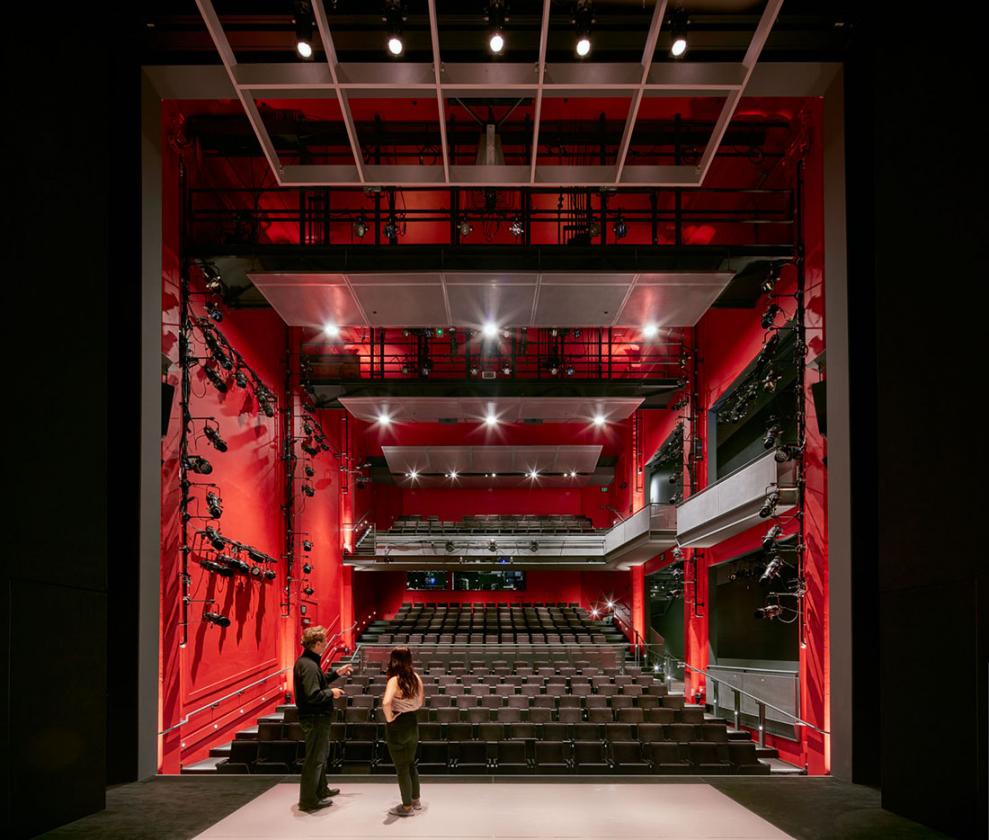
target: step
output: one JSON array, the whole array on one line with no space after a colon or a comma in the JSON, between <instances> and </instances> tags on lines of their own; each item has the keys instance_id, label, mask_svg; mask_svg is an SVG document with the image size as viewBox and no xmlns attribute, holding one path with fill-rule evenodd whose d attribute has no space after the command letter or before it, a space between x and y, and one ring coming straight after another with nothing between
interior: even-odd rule
<instances>
[{"instance_id":1,"label":"step","mask_svg":"<svg viewBox=\"0 0 989 840\"><path fill-rule=\"evenodd\" d=\"M748 741L752 740L751 733L745 730L740 730L728 727L727 731L728 739L732 741Z\"/></svg>"},{"instance_id":2,"label":"step","mask_svg":"<svg viewBox=\"0 0 989 840\"><path fill-rule=\"evenodd\" d=\"M756 754L759 759L778 759L779 754L777 749L770 747L764 747L757 744L756 749Z\"/></svg>"},{"instance_id":3,"label":"step","mask_svg":"<svg viewBox=\"0 0 989 840\"><path fill-rule=\"evenodd\" d=\"M236 733L235 738L237 740L257 740L258 732L258 726L255 726L240 730Z\"/></svg>"},{"instance_id":4,"label":"step","mask_svg":"<svg viewBox=\"0 0 989 840\"><path fill-rule=\"evenodd\" d=\"M276 712L259 718L259 722L267 723L271 723L284 722L284 714Z\"/></svg>"},{"instance_id":5,"label":"step","mask_svg":"<svg viewBox=\"0 0 989 840\"><path fill-rule=\"evenodd\" d=\"M180 771L182 775L190 775L194 774L198 775L213 774L217 774L217 765L226 760L226 756L219 756L215 757L210 757L196 763L182 766Z\"/></svg>"},{"instance_id":6,"label":"step","mask_svg":"<svg viewBox=\"0 0 989 840\"><path fill-rule=\"evenodd\" d=\"M284 717L284 714L287 710L296 708L295 704L284 704L276 706L276 713L281 713Z\"/></svg>"},{"instance_id":7,"label":"step","mask_svg":"<svg viewBox=\"0 0 989 840\"><path fill-rule=\"evenodd\" d=\"M788 776L807 775L804 769L775 757L765 758L759 757L761 763L769 765L771 769L770 773L774 776Z\"/></svg>"},{"instance_id":8,"label":"step","mask_svg":"<svg viewBox=\"0 0 989 840\"><path fill-rule=\"evenodd\" d=\"M226 758L230 756L232 742L228 742L222 745L211 747L209 755L212 757Z\"/></svg>"}]
</instances>

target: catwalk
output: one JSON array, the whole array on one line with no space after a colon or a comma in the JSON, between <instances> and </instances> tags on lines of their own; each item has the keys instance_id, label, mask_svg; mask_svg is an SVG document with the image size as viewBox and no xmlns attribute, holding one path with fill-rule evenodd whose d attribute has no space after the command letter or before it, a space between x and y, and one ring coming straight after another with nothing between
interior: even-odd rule
<instances>
[{"instance_id":1,"label":"catwalk","mask_svg":"<svg viewBox=\"0 0 989 840\"><path fill-rule=\"evenodd\" d=\"M397 786L377 783L349 784L345 778L335 781L342 788L332 807L310 815L297 809L298 784L278 784L199 835L199 840L218 840L222 838L289 838L332 837L336 840L361 840L386 836L404 838L452 838L496 840L503 838L566 838L570 840L598 840L605 837L644 837L682 840L704 838L759 840L790 837L707 784L677 784L427 784L423 784L423 810L410 819L391 816L385 812L397 802Z\"/></svg>"}]
</instances>

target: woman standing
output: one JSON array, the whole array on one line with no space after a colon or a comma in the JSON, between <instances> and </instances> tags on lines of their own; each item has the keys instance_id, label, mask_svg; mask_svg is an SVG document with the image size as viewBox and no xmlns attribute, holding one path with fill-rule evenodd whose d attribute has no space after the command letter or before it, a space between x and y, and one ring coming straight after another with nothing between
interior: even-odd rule
<instances>
[{"instance_id":1,"label":"woman standing","mask_svg":"<svg viewBox=\"0 0 989 840\"><path fill-rule=\"evenodd\" d=\"M389 752L395 765L403 802L391 809L388 813L402 817L411 816L421 808L419 779L415 763L418 740L418 728L416 712L423 704L424 694L423 682L414 669L411 652L408 647L401 646L392 649L387 672L388 680L382 702L382 707L386 722L386 740Z\"/></svg>"}]
</instances>

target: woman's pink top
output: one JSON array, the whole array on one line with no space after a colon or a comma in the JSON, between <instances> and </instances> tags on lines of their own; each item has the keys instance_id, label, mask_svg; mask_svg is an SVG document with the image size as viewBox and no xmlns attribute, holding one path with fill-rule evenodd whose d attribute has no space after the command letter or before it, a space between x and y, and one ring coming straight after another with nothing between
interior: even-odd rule
<instances>
[{"instance_id":1,"label":"woman's pink top","mask_svg":"<svg viewBox=\"0 0 989 840\"><path fill-rule=\"evenodd\" d=\"M392 711L394 715L415 711L422 707L424 699L424 687L421 679L417 673L416 678L419 685L419 691L413 698L405 698L396 694L392 702Z\"/></svg>"}]
</instances>

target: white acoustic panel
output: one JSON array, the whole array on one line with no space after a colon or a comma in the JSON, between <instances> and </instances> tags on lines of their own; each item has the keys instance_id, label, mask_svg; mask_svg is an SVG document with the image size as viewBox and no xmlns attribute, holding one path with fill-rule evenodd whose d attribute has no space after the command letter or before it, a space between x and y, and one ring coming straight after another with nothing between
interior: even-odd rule
<instances>
[{"instance_id":1,"label":"white acoustic panel","mask_svg":"<svg viewBox=\"0 0 989 840\"><path fill-rule=\"evenodd\" d=\"M694 326L720 295L731 279L732 274L714 274L696 275L682 274L664 275L641 275L617 317L622 324L634 324L654 323L660 327Z\"/></svg>"},{"instance_id":2,"label":"white acoustic panel","mask_svg":"<svg viewBox=\"0 0 989 840\"><path fill-rule=\"evenodd\" d=\"M537 308L531 322L533 326L594 326L613 323L627 294L628 286L611 284L553 285L544 284L540 287Z\"/></svg>"},{"instance_id":3,"label":"white acoustic panel","mask_svg":"<svg viewBox=\"0 0 989 840\"><path fill-rule=\"evenodd\" d=\"M451 323L458 325L479 326L491 320L501 326L529 324L537 287L534 276L531 283L455 283L447 282L447 293L450 307Z\"/></svg>"},{"instance_id":4,"label":"white acoustic panel","mask_svg":"<svg viewBox=\"0 0 989 840\"><path fill-rule=\"evenodd\" d=\"M329 323L340 325L364 323L364 318L344 275L320 274L316 275L264 273L250 273L247 275L288 326L322 326Z\"/></svg>"},{"instance_id":5,"label":"white acoustic panel","mask_svg":"<svg viewBox=\"0 0 989 840\"><path fill-rule=\"evenodd\" d=\"M352 287L365 313L367 324L371 326L385 326L397 324L412 327L426 327L447 323L448 319L442 287L438 285L361 285Z\"/></svg>"}]
</instances>

